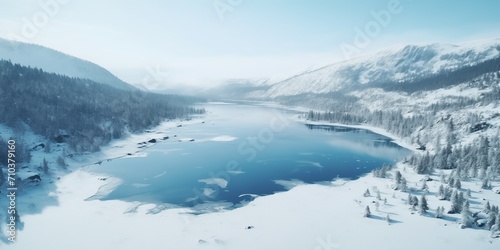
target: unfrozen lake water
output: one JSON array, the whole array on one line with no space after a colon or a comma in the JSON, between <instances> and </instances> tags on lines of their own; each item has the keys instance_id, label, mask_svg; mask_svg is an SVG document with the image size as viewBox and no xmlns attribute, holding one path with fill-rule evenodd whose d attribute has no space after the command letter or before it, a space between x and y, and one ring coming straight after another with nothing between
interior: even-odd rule
<instances>
[{"instance_id":1,"label":"unfrozen lake water","mask_svg":"<svg viewBox=\"0 0 500 250\"><path fill-rule=\"evenodd\" d=\"M386 137L366 130L335 126L309 125L296 121L291 117L298 116L299 112L265 106L258 103L209 103L203 106L208 113L202 117L205 122L173 128L167 131L171 137L142 152L143 157L124 158L102 163L92 167L91 171L108 174L122 179L123 183L102 199L107 200L113 199L168 204L191 207L212 204L224 204L228 207L235 207L243 205L257 196L267 195L286 190L298 182L311 183L326 182L338 177L354 179L384 164L391 164L408 154L408 150L399 146Z\"/></svg>"}]
</instances>

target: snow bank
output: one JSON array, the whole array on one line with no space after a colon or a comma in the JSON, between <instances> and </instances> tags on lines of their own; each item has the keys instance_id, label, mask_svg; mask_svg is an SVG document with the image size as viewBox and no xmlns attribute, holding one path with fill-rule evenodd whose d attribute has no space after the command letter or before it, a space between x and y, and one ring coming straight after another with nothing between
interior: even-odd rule
<instances>
[{"instance_id":1,"label":"snow bank","mask_svg":"<svg viewBox=\"0 0 500 250\"><path fill-rule=\"evenodd\" d=\"M460 229L457 220L460 215L448 215L443 219L433 218L433 209L439 205L447 206L447 201L438 201L432 194L427 195L431 209L425 217L412 212L405 203L407 193L392 190L389 185L390 180L366 176L354 181L344 182L340 185L299 185L286 192L257 198L244 207L233 210L197 215L190 214L191 210L176 208L153 213L157 205L131 203L120 201L85 200L102 186L111 182L83 170L77 170L61 179L57 186L60 205L46 208L40 215L29 215L22 217L26 224L25 230L19 233L19 242L1 249L39 249L40 245L45 249L233 249L369 249L378 246L388 249L499 249L500 241L489 237L486 230ZM499 200L493 192L484 195L475 183L464 183L473 193L471 208L477 209L483 205L480 197ZM374 194L376 188L387 201L385 205L380 201L380 207L377 212L374 203L377 198L362 195L367 188ZM418 185L420 176L404 172L404 166L399 166L411 188ZM372 218L363 218L363 210L368 205L372 209ZM436 188L439 182L427 182L431 190ZM388 214L392 220L389 225L385 219Z\"/></svg>"}]
</instances>

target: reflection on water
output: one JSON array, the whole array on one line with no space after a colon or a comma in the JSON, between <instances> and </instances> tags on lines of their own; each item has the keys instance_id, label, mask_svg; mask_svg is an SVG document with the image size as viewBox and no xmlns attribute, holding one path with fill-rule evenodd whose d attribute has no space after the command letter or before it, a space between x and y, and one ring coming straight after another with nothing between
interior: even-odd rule
<instances>
[{"instance_id":1,"label":"reflection on water","mask_svg":"<svg viewBox=\"0 0 500 250\"><path fill-rule=\"evenodd\" d=\"M303 124L285 118L299 113L253 105L248 105L211 103L203 107L209 112L204 123L178 127L166 132L178 135L178 138L194 138L194 140L167 140L147 150L146 157L121 159L104 163L100 166L94 166L91 170L113 175L122 179L123 183L103 199L120 199L134 201L175 204L181 206L197 207L218 203L240 206L257 197L287 190L294 183L317 183L331 180L337 177L346 178L356 178L383 164L390 164L409 153L408 150L401 148L386 137L365 130L346 127Z\"/></svg>"}]
</instances>

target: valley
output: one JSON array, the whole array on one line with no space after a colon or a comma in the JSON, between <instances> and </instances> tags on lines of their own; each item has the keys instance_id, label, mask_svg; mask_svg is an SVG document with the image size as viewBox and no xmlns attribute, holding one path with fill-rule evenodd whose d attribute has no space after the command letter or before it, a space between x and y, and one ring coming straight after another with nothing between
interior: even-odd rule
<instances>
[{"instance_id":1,"label":"valley","mask_svg":"<svg viewBox=\"0 0 500 250\"><path fill-rule=\"evenodd\" d=\"M207 90L207 96L193 97L157 94L121 86L103 69L69 58L68 65L86 65L96 73L92 79L84 79L78 74L18 59L6 52L0 65L2 121L0 135L5 141L15 139L19 146L17 174L20 192L16 198L18 241L13 245L4 235L1 245L7 249L34 249L42 242L47 248L66 249L77 244L80 248L215 249L363 249L380 244L389 249L399 249L402 240L414 243L416 233L426 241L404 247L410 249L452 247L458 249L497 249L499 244L498 209L500 202L500 71L499 67L500 43L498 38L455 45L446 44L410 45L390 49L300 73L281 81L259 80L236 81ZM48 57L63 54L22 44L27 51L39 51ZM55 234L42 234L48 224ZM26 106L30 99L40 104ZM2 220L7 218L5 211L1 210ZM2 181L2 196L7 185ZM2 199L0 206L5 207L7 200ZM68 231L68 224L77 226Z\"/></svg>"}]
</instances>

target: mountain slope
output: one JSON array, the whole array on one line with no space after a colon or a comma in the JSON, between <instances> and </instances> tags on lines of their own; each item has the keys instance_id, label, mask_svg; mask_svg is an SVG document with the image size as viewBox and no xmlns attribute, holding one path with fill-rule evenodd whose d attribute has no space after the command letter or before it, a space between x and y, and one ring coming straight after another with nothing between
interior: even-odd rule
<instances>
[{"instance_id":1,"label":"mountain slope","mask_svg":"<svg viewBox=\"0 0 500 250\"><path fill-rule=\"evenodd\" d=\"M392 83L416 81L448 71L453 71L465 66L472 66L496 58L500 57L500 39L470 42L458 45L442 44L433 44L421 46L411 45L393 49L384 50L371 55L333 64L297 75L275 84L265 91L251 93L250 96L271 98L281 96L290 96L308 93L326 93L361 87Z\"/></svg>"},{"instance_id":2,"label":"mountain slope","mask_svg":"<svg viewBox=\"0 0 500 250\"><path fill-rule=\"evenodd\" d=\"M131 90L136 88L124 82L105 69L95 64L57 51L52 49L37 45L2 39L0 37L0 59L10 60L13 63L39 68L47 72L55 73L71 77L84 78L100 83L106 84L116 88Z\"/></svg>"},{"instance_id":3,"label":"mountain slope","mask_svg":"<svg viewBox=\"0 0 500 250\"><path fill-rule=\"evenodd\" d=\"M139 132L147 128L157 125L165 119L183 118L195 113L200 113L204 111L189 106L199 99L172 95L164 95L139 91L128 91L115 88L85 79L77 79L50 73L0 60L0 123L12 128L18 128L26 126L36 134L45 136L48 140L63 141L68 141L75 152L88 151L97 151L101 145L108 143L112 138L120 138L127 132ZM65 139L54 139L61 135L66 135Z\"/></svg>"}]
</instances>

